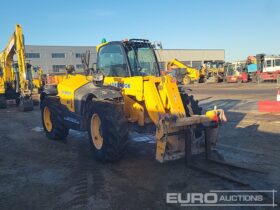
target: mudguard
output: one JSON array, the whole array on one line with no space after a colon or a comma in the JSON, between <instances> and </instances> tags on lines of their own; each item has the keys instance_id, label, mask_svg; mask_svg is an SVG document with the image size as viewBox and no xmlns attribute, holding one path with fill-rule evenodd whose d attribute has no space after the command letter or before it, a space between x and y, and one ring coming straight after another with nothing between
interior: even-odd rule
<instances>
[{"instance_id":1,"label":"mudguard","mask_svg":"<svg viewBox=\"0 0 280 210\"><path fill-rule=\"evenodd\" d=\"M122 94L120 89L118 88L113 87L109 86L97 86L91 82L90 82L79 88L75 91L74 95L75 101L74 100L75 109L75 113L81 115L83 115L84 107L87 101L92 99L93 98L97 98L101 100L107 100L119 98L122 98Z\"/></svg>"}]
</instances>

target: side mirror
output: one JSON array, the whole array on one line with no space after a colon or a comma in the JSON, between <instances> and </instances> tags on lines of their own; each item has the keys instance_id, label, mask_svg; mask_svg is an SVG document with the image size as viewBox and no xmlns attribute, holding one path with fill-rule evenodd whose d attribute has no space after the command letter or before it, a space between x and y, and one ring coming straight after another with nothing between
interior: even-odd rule
<instances>
[{"instance_id":1,"label":"side mirror","mask_svg":"<svg viewBox=\"0 0 280 210\"><path fill-rule=\"evenodd\" d=\"M93 63L92 68L94 72L97 71L97 63Z\"/></svg>"}]
</instances>

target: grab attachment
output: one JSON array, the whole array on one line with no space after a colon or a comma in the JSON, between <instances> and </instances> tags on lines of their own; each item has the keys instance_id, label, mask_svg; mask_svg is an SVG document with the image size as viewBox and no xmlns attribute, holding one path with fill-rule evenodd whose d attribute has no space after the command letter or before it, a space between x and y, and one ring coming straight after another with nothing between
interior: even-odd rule
<instances>
[{"instance_id":1,"label":"grab attachment","mask_svg":"<svg viewBox=\"0 0 280 210\"><path fill-rule=\"evenodd\" d=\"M216 110L209 111L204 115L194 115L190 117L186 117L180 118L175 115L168 114L164 114L159 117L159 121L157 126L156 135L156 159L162 163L170 160L174 160L185 157L187 162L190 162L191 158L191 150L192 144L195 139L194 128L199 124L203 124L204 128L205 138L207 139L207 143L215 144L217 140L218 135L217 131L220 123L227 120L223 110L220 109ZM208 154L210 145L207 145Z\"/></svg>"}]
</instances>

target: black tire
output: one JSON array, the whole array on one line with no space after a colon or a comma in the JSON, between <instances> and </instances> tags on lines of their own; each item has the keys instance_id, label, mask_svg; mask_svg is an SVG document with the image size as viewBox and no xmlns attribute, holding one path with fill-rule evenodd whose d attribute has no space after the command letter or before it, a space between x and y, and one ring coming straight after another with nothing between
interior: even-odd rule
<instances>
[{"instance_id":1,"label":"black tire","mask_svg":"<svg viewBox=\"0 0 280 210\"><path fill-rule=\"evenodd\" d=\"M69 129L64 125L63 120L62 112L60 106L61 106L59 101L54 99L51 99L47 97L42 101L41 106L41 111L42 121L43 127L47 137L50 139L57 140L62 140L66 138L69 133ZM49 131L48 131L44 122L44 110L46 106L50 110L51 114L52 129Z\"/></svg>"},{"instance_id":2,"label":"black tire","mask_svg":"<svg viewBox=\"0 0 280 210\"><path fill-rule=\"evenodd\" d=\"M262 76L261 75L257 75L256 78L257 84L259 84L263 82Z\"/></svg>"},{"instance_id":3,"label":"black tire","mask_svg":"<svg viewBox=\"0 0 280 210\"><path fill-rule=\"evenodd\" d=\"M254 74L250 77L252 77L252 82L257 83L257 79L258 75L256 74Z\"/></svg>"},{"instance_id":4,"label":"black tire","mask_svg":"<svg viewBox=\"0 0 280 210\"><path fill-rule=\"evenodd\" d=\"M277 77L277 84L280 84L280 74L278 74Z\"/></svg>"},{"instance_id":5,"label":"black tire","mask_svg":"<svg viewBox=\"0 0 280 210\"><path fill-rule=\"evenodd\" d=\"M193 99L195 98L191 95L189 96L185 91L181 91L180 93L183 104L185 109L186 115L188 117L192 116L193 115L201 115L202 113L202 108L198 105L198 101ZM194 133L196 138L200 138L203 135L204 127L202 124L197 124L199 125L195 126Z\"/></svg>"},{"instance_id":6,"label":"black tire","mask_svg":"<svg viewBox=\"0 0 280 210\"><path fill-rule=\"evenodd\" d=\"M192 116L193 115L201 115L202 111L202 108L198 105L198 101L193 99L195 98L192 96L194 95L190 95L190 97L185 91L181 91L180 93L183 104L185 109L186 115L188 117Z\"/></svg>"},{"instance_id":7,"label":"black tire","mask_svg":"<svg viewBox=\"0 0 280 210\"><path fill-rule=\"evenodd\" d=\"M5 97L4 96L0 96L0 109L4 109L7 108L7 102Z\"/></svg>"},{"instance_id":8,"label":"black tire","mask_svg":"<svg viewBox=\"0 0 280 210\"><path fill-rule=\"evenodd\" d=\"M120 107L114 104L107 102L102 102L92 101L87 103L87 109L86 113L88 125L88 131L91 147L93 151L96 158L102 161L107 161L111 162L120 159L123 155L125 151L128 141L128 124ZM91 119L94 114L97 114L100 119L101 123L100 128L100 134L103 138L103 142L101 148L98 148L94 145L93 140L91 133Z\"/></svg>"},{"instance_id":9,"label":"black tire","mask_svg":"<svg viewBox=\"0 0 280 210\"><path fill-rule=\"evenodd\" d=\"M32 98L28 97L24 98L23 97L19 99L19 103L18 107L19 105L19 109L21 112L32 111L33 109L33 102Z\"/></svg>"}]
</instances>

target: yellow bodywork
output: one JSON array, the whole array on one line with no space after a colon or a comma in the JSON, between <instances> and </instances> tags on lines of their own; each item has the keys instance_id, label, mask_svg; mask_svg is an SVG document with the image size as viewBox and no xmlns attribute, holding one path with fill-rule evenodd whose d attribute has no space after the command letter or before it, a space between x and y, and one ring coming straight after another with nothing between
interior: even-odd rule
<instances>
[{"instance_id":1,"label":"yellow bodywork","mask_svg":"<svg viewBox=\"0 0 280 210\"><path fill-rule=\"evenodd\" d=\"M63 81L59 83L57 87L58 91L58 96L59 94L61 104L65 105L69 110L73 112L75 111L74 102L75 98L74 97L74 93L77 89L91 81L91 78L89 78L83 75L75 75L63 80Z\"/></svg>"},{"instance_id":2,"label":"yellow bodywork","mask_svg":"<svg viewBox=\"0 0 280 210\"><path fill-rule=\"evenodd\" d=\"M125 103L124 108L126 117L132 122L138 122L139 125L144 125L144 122L148 122L151 121L155 124L157 124L159 119L159 115L167 113L177 115L181 117L185 117L185 112L177 85L175 81L169 76L160 77L148 76L145 77L137 76L135 77L105 77L104 84L112 86L121 87L124 97ZM148 114L149 119L145 119L144 112L146 109Z\"/></svg>"},{"instance_id":3,"label":"yellow bodywork","mask_svg":"<svg viewBox=\"0 0 280 210\"><path fill-rule=\"evenodd\" d=\"M187 74L185 75L189 77L191 81L198 81L200 78L200 74L199 70L196 69L192 67L188 66L184 64L178 60L176 59L172 59L174 60L169 61L167 65L168 70L171 71L172 71L172 69L180 68L181 69L185 69Z\"/></svg>"}]
</instances>

